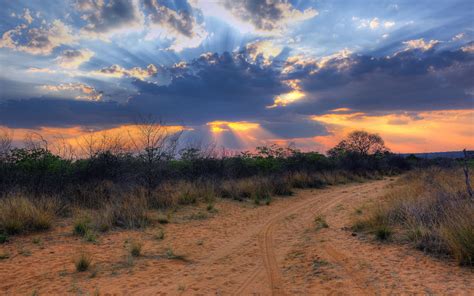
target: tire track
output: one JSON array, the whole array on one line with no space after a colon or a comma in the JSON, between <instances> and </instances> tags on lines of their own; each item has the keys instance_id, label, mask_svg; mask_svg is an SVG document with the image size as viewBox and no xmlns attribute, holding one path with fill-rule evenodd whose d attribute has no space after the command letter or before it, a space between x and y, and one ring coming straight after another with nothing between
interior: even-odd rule
<instances>
[{"instance_id":1,"label":"tire track","mask_svg":"<svg viewBox=\"0 0 474 296\"><path fill-rule=\"evenodd\" d=\"M286 295L282 282L281 274L276 260L275 251L275 247L273 241L273 235L274 229L282 219L297 213L303 210L303 214L308 213L312 216L322 213L351 195L352 195L354 190L360 190L359 187L364 188L373 184L365 184L363 185L350 185L337 188L337 191L332 190L316 195L316 199L305 200L290 208L282 211L268 221L260 232L258 238L261 255L263 259L264 266L258 266L232 295L242 295L247 288L250 287L260 273L265 269L271 290L272 295ZM347 187L349 187L351 192L349 192Z\"/></svg>"}]
</instances>

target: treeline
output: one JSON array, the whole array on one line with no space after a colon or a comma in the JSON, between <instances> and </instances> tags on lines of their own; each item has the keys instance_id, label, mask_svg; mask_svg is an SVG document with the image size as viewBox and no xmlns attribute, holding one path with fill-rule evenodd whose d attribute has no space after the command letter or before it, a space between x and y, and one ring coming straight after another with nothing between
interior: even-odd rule
<instances>
[{"instance_id":1,"label":"treeline","mask_svg":"<svg viewBox=\"0 0 474 296\"><path fill-rule=\"evenodd\" d=\"M237 154L217 153L215 149L208 147L204 149L195 147L180 149L176 148L179 135L166 133L161 125L153 123L146 126L139 145L135 139L135 146L140 149L126 149L118 145L114 139L105 139L108 145L101 144L101 149L89 143L87 151L91 152L86 157L77 159L62 157L54 153L45 145L33 144L27 145L23 148L13 148L3 149L0 159L0 191L3 195L16 189L34 195L54 194L71 198L84 188L96 186L104 182L110 182L124 190L130 190L134 187L139 186L151 191L164 182L175 180L221 180L238 179L259 176L281 176L303 172L308 173L341 170L362 176L375 173L380 174L395 174L410 168L410 162L405 159L387 151L380 140L363 144L370 149L358 150L353 147L338 145L326 156L317 152L303 152L290 147L269 146L257 147L255 152L242 152ZM369 140L371 134L364 134Z\"/></svg>"}]
</instances>

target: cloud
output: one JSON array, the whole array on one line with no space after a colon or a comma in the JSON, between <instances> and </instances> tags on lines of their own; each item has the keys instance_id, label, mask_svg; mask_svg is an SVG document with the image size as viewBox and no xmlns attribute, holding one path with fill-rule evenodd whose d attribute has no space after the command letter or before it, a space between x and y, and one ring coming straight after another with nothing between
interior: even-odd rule
<instances>
[{"instance_id":1,"label":"cloud","mask_svg":"<svg viewBox=\"0 0 474 296\"><path fill-rule=\"evenodd\" d=\"M474 42L471 42L461 47L461 50L464 52L470 53L474 53Z\"/></svg>"},{"instance_id":2,"label":"cloud","mask_svg":"<svg viewBox=\"0 0 474 296\"><path fill-rule=\"evenodd\" d=\"M293 8L293 7L288 1L282 0L245 0L241 1L223 0L223 6L238 18L252 24L257 31L268 33L280 33L287 26L292 23L307 20L318 15L318 11L312 8L301 11Z\"/></svg>"},{"instance_id":3,"label":"cloud","mask_svg":"<svg viewBox=\"0 0 474 296\"><path fill-rule=\"evenodd\" d=\"M32 17L29 9L27 7L24 11L24 13L22 17L28 24L31 24L33 21L33 17Z\"/></svg>"},{"instance_id":4,"label":"cloud","mask_svg":"<svg viewBox=\"0 0 474 296\"><path fill-rule=\"evenodd\" d=\"M136 112L127 107L114 102L100 102L81 100L75 100L55 98L43 98L41 99L9 100L0 102L0 125L19 128L36 128L44 126L56 127L77 126L103 126L120 124L126 122L132 122L133 116Z\"/></svg>"},{"instance_id":5,"label":"cloud","mask_svg":"<svg viewBox=\"0 0 474 296\"><path fill-rule=\"evenodd\" d=\"M116 34L129 32L132 31L139 31L143 29L143 15L140 10L138 0L111 0L107 1L101 0L76 0L76 8L81 14L82 12L81 18L87 23L81 30L82 35L92 38L98 38L107 40L110 37Z\"/></svg>"},{"instance_id":6,"label":"cloud","mask_svg":"<svg viewBox=\"0 0 474 296\"><path fill-rule=\"evenodd\" d=\"M437 40L430 40L429 42L425 42L423 38L419 38L421 39L409 40L402 43L406 45L406 50L418 49L423 51L427 51L432 49L441 42Z\"/></svg>"},{"instance_id":7,"label":"cloud","mask_svg":"<svg viewBox=\"0 0 474 296\"><path fill-rule=\"evenodd\" d=\"M301 61L293 57L288 59L282 79L298 79L301 90L306 95L304 100L295 102L285 108L304 114L309 114L313 112L323 113L328 110L339 108L350 108L356 110L374 111L391 110L428 110L472 108L473 92L472 82L470 78L474 76L474 57L472 53L461 50L446 51L424 51L420 52L409 50L391 56L377 57L356 54L334 57L322 63L317 59Z\"/></svg>"},{"instance_id":8,"label":"cloud","mask_svg":"<svg viewBox=\"0 0 474 296\"><path fill-rule=\"evenodd\" d=\"M161 4L156 0L144 0L144 6L147 13L148 27L148 32L146 38L150 40L157 38L162 38L171 39L172 43L169 49L179 52L186 48L194 48L200 45L205 40L208 35L202 23L198 21L194 15L195 13L200 14L200 11L188 5L181 9L173 10Z\"/></svg>"},{"instance_id":9,"label":"cloud","mask_svg":"<svg viewBox=\"0 0 474 296\"><path fill-rule=\"evenodd\" d=\"M361 18L353 16L352 19L357 25L357 28L361 29L364 28L370 28L371 30L375 30L380 28L382 27L386 29L389 29L393 27L396 23L392 21L386 21L382 20L377 17L375 17L371 19Z\"/></svg>"},{"instance_id":10,"label":"cloud","mask_svg":"<svg viewBox=\"0 0 474 296\"><path fill-rule=\"evenodd\" d=\"M27 69L26 72L31 73L47 73L51 74L52 73L56 73L56 71L49 68L43 68L31 67Z\"/></svg>"},{"instance_id":11,"label":"cloud","mask_svg":"<svg viewBox=\"0 0 474 296\"><path fill-rule=\"evenodd\" d=\"M452 37L452 41L458 41L463 39L467 36L466 35L464 32L460 32L462 33L456 34L456 35Z\"/></svg>"},{"instance_id":12,"label":"cloud","mask_svg":"<svg viewBox=\"0 0 474 296\"><path fill-rule=\"evenodd\" d=\"M112 66L105 68L93 72L91 74L104 76L114 78L131 77L143 80L150 77L155 76L158 72L158 68L153 64L148 65L145 69L138 67L134 67L130 69L126 69L116 64L112 65Z\"/></svg>"},{"instance_id":13,"label":"cloud","mask_svg":"<svg viewBox=\"0 0 474 296\"><path fill-rule=\"evenodd\" d=\"M29 27L23 24L5 32L0 40L0 48L9 48L16 51L24 52L35 55L50 55L54 49L62 45L70 45L76 43L77 39L73 35L69 27L59 20L54 20L50 25L27 29Z\"/></svg>"},{"instance_id":14,"label":"cloud","mask_svg":"<svg viewBox=\"0 0 474 296\"><path fill-rule=\"evenodd\" d=\"M75 99L81 100L96 101L101 101L103 93L88 85L81 83L63 83L65 84L53 85L45 85L41 86L41 89L50 92L61 92L62 94L67 93L75 95Z\"/></svg>"},{"instance_id":15,"label":"cloud","mask_svg":"<svg viewBox=\"0 0 474 296\"><path fill-rule=\"evenodd\" d=\"M273 58L277 57L283 51L283 47L275 44L275 43L269 40L261 40L249 43L245 46L245 50L248 55L255 61L259 58L263 58L264 61L267 65L271 63Z\"/></svg>"},{"instance_id":16,"label":"cloud","mask_svg":"<svg viewBox=\"0 0 474 296\"><path fill-rule=\"evenodd\" d=\"M76 50L66 50L62 52L61 53L56 59L56 61L62 68L71 69L77 69L81 64L90 60L93 55L94 57L94 52L91 51L87 49L80 49Z\"/></svg>"}]
</instances>

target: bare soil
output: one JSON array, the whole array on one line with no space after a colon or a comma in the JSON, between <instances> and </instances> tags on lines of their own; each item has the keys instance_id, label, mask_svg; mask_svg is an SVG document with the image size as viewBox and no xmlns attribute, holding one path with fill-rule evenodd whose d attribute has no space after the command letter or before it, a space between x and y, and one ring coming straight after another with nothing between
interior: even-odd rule
<instances>
[{"instance_id":1,"label":"bare soil","mask_svg":"<svg viewBox=\"0 0 474 296\"><path fill-rule=\"evenodd\" d=\"M12 238L10 242L0 245L0 255L8 258L0 259L0 292L5 295L71 295L79 294L92 295L362 295L413 294L474 295L474 270L457 266L455 261L436 259L408 246L376 242L373 238L352 233L349 228L354 218L370 203L381 197L395 179L388 179L333 187L315 190L301 190L291 197L273 199L272 204L258 206L250 203L220 200L216 203L217 213L208 213L205 205L191 206L174 213L170 224L150 226L144 230L125 230L99 234L95 244L72 235L71 221L61 221L53 230L43 233ZM76 272L73 261L82 251L90 254L93 260L91 268L85 272ZM143 245L141 257L129 256L128 245L131 240L140 241ZM319 216L326 220L329 228L318 227L314 219ZM161 228L165 234L164 240L156 238Z\"/></svg>"}]
</instances>

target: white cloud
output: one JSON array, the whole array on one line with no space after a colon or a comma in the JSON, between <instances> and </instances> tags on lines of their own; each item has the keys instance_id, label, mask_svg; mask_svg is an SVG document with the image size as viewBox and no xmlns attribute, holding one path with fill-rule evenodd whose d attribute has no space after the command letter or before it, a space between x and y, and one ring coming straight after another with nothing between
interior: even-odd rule
<instances>
[{"instance_id":1,"label":"white cloud","mask_svg":"<svg viewBox=\"0 0 474 296\"><path fill-rule=\"evenodd\" d=\"M126 69L118 65L114 64L112 66L105 68L92 72L93 75L97 75L114 78L129 77L137 78L138 79L143 80L150 77L154 76L159 72L156 66L152 64L148 65L146 68L134 67L130 69Z\"/></svg>"},{"instance_id":2,"label":"white cloud","mask_svg":"<svg viewBox=\"0 0 474 296\"><path fill-rule=\"evenodd\" d=\"M42 26L38 28L34 28L28 29L27 25L20 25L12 29L5 32L0 40L0 48L9 48L16 51L24 52L35 55L50 55L54 49L62 45L70 45L76 43L77 38L73 36L69 27L59 20L55 20L48 26Z\"/></svg>"},{"instance_id":3,"label":"white cloud","mask_svg":"<svg viewBox=\"0 0 474 296\"><path fill-rule=\"evenodd\" d=\"M392 27L395 26L395 22L391 21L385 21L384 23L384 27L387 28L387 29Z\"/></svg>"},{"instance_id":4,"label":"white cloud","mask_svg":"<svg viewBox=\"0 0 474 296\"><path fill-rule=\"evenodd\" d=\"M80 49L78 50L66 50L61 53L56 59L56 63L63 68L70 69L77 69L81 64L90 60L93 55L94 57L94 52L91 51L87 49Z\"/></svg>"},{"instance_id":5,"label":"white cloud","mask_svg":"<svg viewBox=\"0 0 474 296\"><path fill-rule=\"evenodd\" d=\"M406 45L406 50L417 49L421 49L419 50L425 51L429 50L433 48L438 44L441 42L437 40L430 40L429 42L425 42L423 38L419 38L421 39L409 40L402 43Z\"/></svg>"},{"instance_id":6,"label":"white cloud","mask_svg":"<svg viewBox=\"0 0 474 296\"><path fill-rule=\"evenodd\" d=\"M43 90L49 92L57 92L74 95L76 99L80 100L99 101L102 99L103 93L88 85L81 83L63 83L65 84L53 85L44 85L40 87Z\"/></svg>"},{"instance_id":7,"label":"white cloud","mask_svg":"<svg viewBox=\"0 0 474 296\"><path fill-rule=\"evenodd\" d=\"M463 31L462 33L460 33L456 35L451 39L454 41L458 41L464 39L466 35Z\"/></svg>"}]
</instances>

